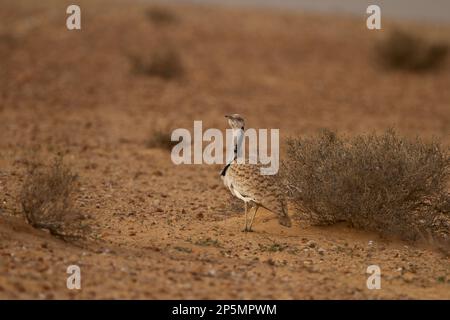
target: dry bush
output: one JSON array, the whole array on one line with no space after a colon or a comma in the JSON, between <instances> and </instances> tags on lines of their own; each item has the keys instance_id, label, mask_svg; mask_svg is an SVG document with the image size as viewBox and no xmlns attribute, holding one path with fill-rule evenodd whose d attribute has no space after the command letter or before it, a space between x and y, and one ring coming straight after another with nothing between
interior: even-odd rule
<instances>
[{"instance_id":1,"label":"dry bush","mask_svg":"<svg viewBox=\"0 0 450 320\"><path fill-rule=\"evenodd\" d=\"M297 208L304 216L315 224L329 224L339 221L347 221L357 227L412 239L431 234L441 239L449 240L450 226L450 196L447 192L447 180L450 168L450 157L448 151L436 142L426 143L419 139L409 140L398 136L392 129L381 135L371 134L357 136L353 138L341 137L332 132L326 131L314 137L288 139L288 156L283 165L283 171L289 194Z\"/></svg>"},{"instance_id":2,"label":"dry bush","mask_svg":"<svg viewBox=\"0 0 450 320\"><path fill-rule=\"evenodd\" d=\"M433 43L414 35L399 30L395 30L385 39L377 45L376 50L379 62L384 66L390 69L396 69L414 71L423 71L435 68L442 64L447 55L448 49L448 45L444 43Z\"/></svg>"},{"instance_id":3,"label":"dry bush","mask_svg":"<svg viewBox=\"0 0 450 320\"><path fill-rule=\"evenodd\" d=\"M28 173L26 177L21 191L20 198L21 203L26 220L35 228L47 229L52 234L60 237L64 239L77 238L83 237L89 229L84 223L85 217L75 208L74 199L77 189L77 177L68 166L63 163L62 157L56 157L51 165L40 166L34 161L28 162Z\"/></svg>"},{"instance_id":4,"label":"dry bush","mask_svg":"<svg viewBox=\"0 0 450 320\"><path fill-rule=\"evenodd\" d=\"M18 41L17 37L13 34L12 33L2 32L0 29L0 58L3 63L8 60L12 57L14 52L17 47ZM5 65L2 69L6 67ZM2 71L1 69L0 72Z\"/></svg>"},{"instance_id":5,"label":"dry bush","mask_svg":"<svg viewBox=\"0 0 450 320\"><path fill-rule=\"evenodd\" d=\"M15 47L16 46L18 41L17 40L15 36L11 33L3 32L0 31L0 48L10 49Z\"/></svg>"},{"instance_id":6,"label":"dry bush","mask_svg":"<svg viewBox=\"0 0 450 320\"><path fill-rule=\"evenodd\" d=\"M152 22L159 25L160 24L171 24L177 22L177 16L170 10L168 8L160 7L154 6L156 7L152 7L145 11L145 13L148 19Z\"/></svg>"},{"instance_id":7,"label":"dry bush","mask_svg":"<svg viewBox=\"0 0 450 320\"><path fill-rule=\"evenodd\" d=\"M166 150L171 151L174 146L180 142L176 141L171 141L171 134L170 130L164 130L158 129L153 131L150 137L146 142L147 149L148 148L157 148Z\"/></svg>"},{"instance_id":8,"label":"dry bush","mask_svg":"<svg viewBox=\"0 0 450 320\"><path fill-rule=\"evenodd\" d=\"M184 74L184 70L182 62L180 56L176 50L172 48L167 47L163 47L153 52L152 54L145 58L135 55L129 57L132 63L133 69L135 73L149 76L154 77L158 77L167 80L178 78Z\"/></svg>"}]
</instances>

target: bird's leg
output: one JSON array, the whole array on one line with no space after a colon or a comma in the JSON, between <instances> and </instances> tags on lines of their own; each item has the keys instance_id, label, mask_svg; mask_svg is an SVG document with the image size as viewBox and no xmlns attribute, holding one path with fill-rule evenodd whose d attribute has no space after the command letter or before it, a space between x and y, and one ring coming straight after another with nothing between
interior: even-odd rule
<instances>
[{"instance_id":1,"label":"bird's leg","mask_svg":"<svg viewBox=\"0 0 450 320\"><path fill-rule=\"evenodd\" d=\"M248 231L252 231L252 225L257 212L259 208L259 205L255 205L257 206L255 207L253 215L251 219L250 224L248 228Z\"/></svg>"},{"instance_id":2,"label":"bird's leg","mask_svg":"<svg viewBox=\"0 0 450 320\"><path fill-rule=\"evenodd\" d=\"M248 204L247 202L243 202L245 203L245 222L244 229L241 231L246 232L247 232L247 218L248 208Z\"/></svg>"}]
</instances>

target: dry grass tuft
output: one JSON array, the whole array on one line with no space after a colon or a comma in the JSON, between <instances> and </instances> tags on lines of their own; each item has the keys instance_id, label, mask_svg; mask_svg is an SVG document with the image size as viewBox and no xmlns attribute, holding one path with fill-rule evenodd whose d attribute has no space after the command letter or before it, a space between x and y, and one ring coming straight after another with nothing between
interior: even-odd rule
<instances>
[{"instance_id":1,"label":"dry grass tuft","mask_svg":"<svg viewBox=\"0 0 450 320\"><path fill-rule=\"evenodd\" d=\"M171 151L174 146L180 142L176 141L171 141L171 134L170 130L163 130L159 129L154 131L153 131L150 137L147 141L146 144L147 148L156 148Z\"/></svg>"},{"instance_id":2,"label":"dry grass tuft","mask_svg":"<svg viewBox=\"0 0 450 320\"><path fill-rule=\"evenodd\" d=\"M441 65L444 61L448 52L448 45L444 43L433 43L415 35L404 32L405 31L395 30L388 37L378 44L376 52L377 52L379 62L384 66L390 69L395 69L413 71L424 71L433 69Z\"/></svg>"},{"instance_id":3,"label":"dry grass tuft","mask_svg":"<svg viewBox=\"0 0 450 320\"><path fill-rule=\"evenodd\" d=\"M140 74L152 77L158 77L167 80L169 80L182 77L184 73L184 69L182 61L179 54L175 49L169 47L165 47L157 50L147 57L145 58L135 55L129 57L132 63L133 69L136 74Z\"/></svg>"},{"instance_id":4,"label":"dry grass tuft","mask_svg":"<svg viewBox=\"0 0 450 320\"><path fill-rule=\"evenodd\" d=\"M52 234L60 237L66 240L73 238L81 238L85 236L88 228L84 223L85 217L75 208L74 199L77 189L77 177L68 166L64 164L61 156L56 157L51 165L40 166L34 161L28 161L28 174L25 179L20 196L20 200L26 220L35 228L47 229Z\"/></svg>"},{"instance_id":5,"label":"dry grass tuft","mask_svg":"<svg viewBox=\"0 0 450 320\"><path fill-rule=\"evenodd\" d=\"M450 166L449 152L436 142L426 143L419 139L411 140L398 136L392 129L380 135L371 134L357 136L353 138L342 137L330 131L325 131L318 136L292 139L288 139L288 156L283 168L288 191L294 203L305 218L316 224L330 224L340 221L347 221L356 227L377 231L383 234L397 235L409 239L417 239L421 237L431 237L450 244L450 196L447 191Z\"/></svg>"},{"instance_id":6,"label":"dry grass tuft","mask_svg":"<svg viewBox=\"0 0 450 320\"><path fill-rule=\"evenodd\" d=\"M14 47L17 43L17 39L16 38L13 34L4 32L0 32L0 48L6 47L4 48L10 48Z\"/></svg>"},{"instance_id":7,"label":"dry grass tuft","mask_svg":"<svg viewBox=\"0 0 450 320\"><path fill-rule=\"evenodd\" d=\"M152 7L145 11L146 16L151 22L159 25L164 24L172 24L178 21L178 19L176 15L172 11L167 8L155 6L156 7Z\"/></svg>"},{"instance_id":8,"label":"dry grass tuft","mask_svg":"<svg viewBox=\"0 0 450 320\"><path fill-rule=\"evenodd\" d=\"M199 239L193 244L200 246L206 246L221 247L221 246L220 242L216 239L214 239L207 237L209 238L203 239Z\"/></svg>"}]
</instances>

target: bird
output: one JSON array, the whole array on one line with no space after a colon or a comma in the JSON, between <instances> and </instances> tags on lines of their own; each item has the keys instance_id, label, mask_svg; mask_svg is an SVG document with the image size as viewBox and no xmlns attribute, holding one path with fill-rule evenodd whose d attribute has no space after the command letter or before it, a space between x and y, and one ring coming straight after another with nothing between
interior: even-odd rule
<instances>
[{"instance_id":1,"label":"bird","mask_svg":"<svg viewBox=\"0 0 450 320\"><path fill-rule=\"evenodd\" d=\"M254 219L259 208L262 207L276 214L280 225L290 228L292 224L287 212L287 203L278 179L277 175L262 175L260 170L262 165L249 163L248 161L238 162L238 151L241 146L244 135L245 120L241 115L237 114L225 115L228 120L228 124L233 129L234 143L234 158L221 170L221 177L225 186L229 189L232 195L244 201L245 207L245 217L244 232L251 232ZM253 214L250 221L248 221L248 214L253 208Z\"/></svg>"}]
</instances>

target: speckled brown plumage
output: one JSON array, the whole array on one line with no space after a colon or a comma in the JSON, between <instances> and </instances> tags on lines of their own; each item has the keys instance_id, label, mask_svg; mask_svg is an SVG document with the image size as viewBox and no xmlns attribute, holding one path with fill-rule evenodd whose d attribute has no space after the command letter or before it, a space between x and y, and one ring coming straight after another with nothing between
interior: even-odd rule
<instances>
[{"instance_id":1,"label":"speckled brown plumage","mask_svg":"<svg viewBox=\"0 0 450 320\"><path fill-rule=\"evenodd\" d=\"M291 227L291 222L287 212L287 206L285 197L280 186L278 175L263 175L261 174L259 165L244 163L246 164L238 164L235 159L230 165L225 174L224 181L232 193L239 197L236 193L236 191L239 195L252 200L250 201L269 210L277 215L280 224L284 226Z\"/></svg>"}]
</instances>

